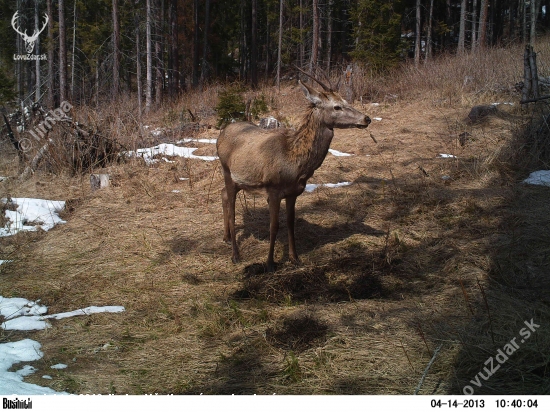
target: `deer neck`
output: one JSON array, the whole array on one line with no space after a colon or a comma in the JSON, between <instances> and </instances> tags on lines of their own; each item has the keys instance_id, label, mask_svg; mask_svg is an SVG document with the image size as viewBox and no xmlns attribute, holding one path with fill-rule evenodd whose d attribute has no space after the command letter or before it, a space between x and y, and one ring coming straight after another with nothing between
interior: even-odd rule
<instances>
[{"instance_id":1,"label":"deer neck","mask_svg":"<svg viewBox=\"0 0 550 412\"><path fill-rule=\"evenodd\" d=\"M321 165L327 154L334 134L333 130L325 125L321 120L320 110L313 106L306 114L300 127L289 143L290 153L301 169L307 174L312 173Z\"/></svg>"}]
</instances>

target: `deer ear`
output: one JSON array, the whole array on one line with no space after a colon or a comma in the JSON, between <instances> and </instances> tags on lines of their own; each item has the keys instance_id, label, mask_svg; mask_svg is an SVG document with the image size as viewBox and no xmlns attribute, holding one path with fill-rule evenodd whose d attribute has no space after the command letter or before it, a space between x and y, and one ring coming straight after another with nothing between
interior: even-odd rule
<instances>
[{"instance_id":1,"label":"deer ear","mask_svg":"<svg viewBox=\"0 0 550 412\"><path fill-rule=\"evenodd\" d=\"M322 103L322 100L320 96L320 93L314 89L304 84L300 80L298 81L306 97L309 101L315 105Z\"/></svg>"}]
</instances>

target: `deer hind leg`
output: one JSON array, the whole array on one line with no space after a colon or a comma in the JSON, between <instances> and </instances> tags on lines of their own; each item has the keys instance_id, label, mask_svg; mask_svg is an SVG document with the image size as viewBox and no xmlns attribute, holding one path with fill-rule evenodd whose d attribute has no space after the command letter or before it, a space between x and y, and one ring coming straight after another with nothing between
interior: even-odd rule
<instances>
[{"instance_id":1,"label":"deer hind leg","mask_svg":"<svg viewBox=\"0 0 550 412\"><path fill-rule=\"evenodd\" d=\"M281 198L276 194L271 194L270 192L269 197L270 226L270 245L267 263L267 268L269 272L273 272L275 268L274 261L274 251L275 243L279 227L279 214Z\"/></svg>"},{"instance_id":2,"label":"deer hind leg","mask_svg":"<svg viewBox=\"0 0 550 412\"><path fill-rule=\"evenodd\" d=\"M295 244L295 210L296 196L292 197L286 198L287 223L288 230L289 256L290 260L294 263L299 263L299 259L296 251Z\"/></svg>"}]
</instances>

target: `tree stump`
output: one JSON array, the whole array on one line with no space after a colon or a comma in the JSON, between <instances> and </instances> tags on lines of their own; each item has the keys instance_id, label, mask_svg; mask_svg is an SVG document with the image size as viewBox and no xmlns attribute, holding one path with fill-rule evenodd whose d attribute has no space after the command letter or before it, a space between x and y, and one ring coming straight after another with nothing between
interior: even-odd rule
<instances>
[{"instance_id":1,"label":"tree stump","mask_svg":"<svg viewBox=\"0 0 550 412\"><path fill-rule=\"evenodd\" d=\"M91 174L90 177L90 182L92 191L93 191L107 187L110 185L110 178L109 174Z\"/></svg>"}]
</instances>

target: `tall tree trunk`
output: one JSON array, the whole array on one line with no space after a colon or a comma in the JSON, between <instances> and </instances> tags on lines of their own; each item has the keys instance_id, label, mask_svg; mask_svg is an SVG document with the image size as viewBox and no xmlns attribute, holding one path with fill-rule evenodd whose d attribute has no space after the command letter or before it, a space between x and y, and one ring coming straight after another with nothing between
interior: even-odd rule
<instances>
[{"instance_id":1,"label":"tall tree trunk","mask_svg":"<svg viewBox=\"0 0 550 412\"><path fill-rule=\"evenodd\" d=\"M332 42L333 20L332 13L334 5L334 0L329 0L328 5L327 38L327 59L326 70L328 75L331 67L332 53Z\"/></svg>"},{"instance_id":2,"label":"tall tree trunk","mask_svg":"<svg viewBox=\"0 0 550 412\"><path fill-rule=\"evenodd\" d=\"M75 70L75 60L76 38L76 31L77 11L76 7L77 3L75 0L73 10L73 30L72 49L72 53L71 57L72 61L71 66L71 76L70 97L72 101L74 98L74 92Z\"/></svg>"},{"instance_id":3,"label":"tall tree trunk","mask_svg":"<svg viewBox=\"0 0 550 412\"><path fill-rule=\"evenodd\" d=\"M173 38L174 34L173 29L173 12L174 0L169 0L168 7L168 28L169 32L168 37L168 45L167 50L168 52L166 69L167 87L167 91L171 101L173 100L175 92L174 79L174 61L173 44L174 40Z\"/></svg>"},{"instance_id":4,"label":"tall tree trunk","mask_svg":"<svg viewBox=\"0 0 550 412\"><path fill-rule=\"evenodd\" d=\"M415 48L415 53L414 57L415 65L418 66L420 62L421 48L421 0L416 0L416 25Z\"/></svg>"},{"instance_id":5,"label":"tall tree trunk","mask_svg":"<svg viewBox=\"0 0 550 412\"><path fill-rule=\"evenodd\" d=\"M100 85L99 80L99 71L100 69L99 58L96 58L95 63L96 68L95 73L95 104L97 108L99 105L99 95L100 91L99 89Z\"/></svg>"},{"instance_id":6,"label":"tall tree trunk","mask_svg":"<svg viewBox=\"0 0 550 412\"><path fill-rule=\"evenodd\" d=\"M305 56L305 48L303 31L304 29L303 14L304 16L303 5L303 0L300 0L299 7L299 19L300 41L300 67L303 68Z\"/></svg>"},{"instance_id":7,"label":"tall tree trunk","mask_svg":"<svg viewBox=\"0 0 550 412\"><path fill-rule=\"evenodd\" d=\"M203 51L201 72L200 83L201 89L204 84L208 76L207 60L208 48L208 38L210 19L209 21L210 5L210 0L205 0L205 24L203 32Z\"/></svg>"},{"instance_id":8,"label":"tall tree trunk","mask_svg":"<svg viewBox=\"0 0 550 412\"><path fill-rule=\"evenodd\" d=\"M489 0L481 0L480 14L479 23L479 46L481 49L485 48L487 40L487 17Z\"/></svg>"},{"instance_id":9,"label":"tall tree trunk","mask_svg":"<svg viewBox=\"0 0 550 412\"><path fill-rule=\"evenodd\" d=\"M112 98L115 99L117 98L120 88L120 27L118 15L119 15L118 8L118 0L112 0L112 12L113 34L113 69Z\"/></svg>"},{"instance_id":10,"label":"tall tree trunk","mask_svg":"<svg viewBox=\"0 0 550 412\"><path fill-rule=\"evenodd\" d=\"M180 84L179 67L178 40L178 8L177 10L178 0L171 0L169 14L170 12L170 43L169 70L169 85L171 98L176 97L179 93Z\"/></svg>"},{"instance_id":11,"label":"tall tree trunk","mask_svg":"<svg viewBox=\"0 0 550 412\"><path fill-rule=\"evenodd\" d=\"M67 97L67 59L66 36L65 16L64 7L64 0L59 0L58 2L59 30L59 94L61 102L66 101Z\"/></svg>"},{"instance_id":12,"label":"tall tree trunk","mask_svg":"<svg viewBox=\"0 0 550 412\"><path fill-rule=\"evenodd\" d=\"M146 0L146 93L145 112L149 113L152 107L152 98L153 100L152 92L153 84L152 61L152 42L151 29L152 21L151 0Z\"/></svg>"},{"instance_id":13,"label":"tall tree trunk","mask_svg":"<svg viewBox=\"0 0 550 412\"><path fill-rule=\"evenodd\" d=\"M137 88L138 110L138 120L141 125L142 100L142 82L141 63L141 59L140 54L141 56L140 45L140 34L139 19L136 11L134 19L135 23L136 37L136 78Z\"/></svg>"},{"instance_id":14,"label":"tall tree trunk","mask_svg":"<svg viewBox=\"0 0 550 412\"><path fill-rule=\"evenodd\" d=\"M471 46L472 52L475 52L477 45L477 0L473 0L472 22L472 41Z\"/></svg>"},{"instance_id":15,"label":"tall tree trunk","mask_svg":"<svg viewBox=\"0 0 550 412\"><path fill-rule=\"evenodd\" d=\"M522 5L521 10L522 21L521 30L522 35L523 39L523 43L526 44L527 42L527 1L523 0L520 0L520 4Z\"/></svg>"},{"instance_id":16,"label":"tall tree trunk","mask_svg":"<svg viewBox=\"0 0 550 412\"><path fill-rule=\"evenodd\" d=\"M258 75L257 64L258 56L257 33L258 28L257 25L257 0L252 0L251 19L251 45L250 66L251 86L256 89L258 85Z\"/></svg>"},{"instance_id":17,"label":"tall tree trunk","mask_svg":"<svg viewBox=\"0 0 550 412\"><path fill-rule=\"evenodd\" d=\"M156 103L157 107L160 107L162 102L164 79L163 60L162 46L163 42L161 43L162 38L164 31L164 0L161 0L160 3L161 3L159 8L157 3L158 18L157 19L155 47L156 74L155 87L155 93Z\"/></svg>"},{"instance_id":18,"label":"tall tree trunk","mask_svg":"<svg viewBox=\"0 0 550 412\"><path fill-rule=\"evenodd\" d=\"M173 45L174 67L174 75L176 91L178 96L183 86L184 91L186 89L185 76L180 73L180 60L179 43L179 39L178 32L179 34L178 19L178 0L172 0L174 4L174 10L173 8L174 17L173 40L172 47Z\"/></svg>"},{"instance_id":19,"label":"tall tree trunk","mask_svg":"<svg viewBox=\"0 0 550 412\"><path fill-rule=\"evenodd\" d=\"M427 34L426 43L426 49L425 60L426 62L430 60L432 55L432 30L433 12L434 0L430 0L430 6L428 22Z\"/></svg>"},{"instance_id":20,"label":"tall tree trunk","mask_svg":"<svg viewBox=\"0 0 550 412\"><path fill-rule=\"evenodd\" d=\"M265 73L265 80L267 81L269 73L270 63L270 50L271 42L270 44L271 28L269 16L269 13L266 13L267 16L266 21L267 19L266 24L267 31L265 49L266 60Z\"/></svg>"},{"instance_id":21,"label":"tall tree trunk","mask_svg":"<svg viewBox=\"0 0 550 412\"><path fill-rule=\"evenodd\" d=\"M55 53L54 49L53 24L54 26L53 13L52 0L47 0L46 4L47 6L47 13L50 20L48 26L47 38L48 40L47 54L48 62L48 74L47 87L48 91L47 98L47 107L53 108L57 106L55 101L54 60Z\"/></svg>"},{"instance_id":22,"label":"tall tree trunk","mask_svg":"<svg viewBox=\"0 0 550 412\"><path fill-rule=\"evenodd\" d=\"M538 10L538 4L540 0L531 0L530 3L530 34L529 41L532 46L534 46L536 38L536 26Z\"/></svg>"},{"instance_id":23,"label":"tall tree trunk","mask_svg":"<svg viewBox=\"0 0 550 412\"><path fill-rule=\"evenodd\" d=\"M24 98L23 69L23 64L22 60L16 60L15 64L17 87L17 96L20 104ZM16 50L18 55L23 54L22 36L16 36ZM21 0L17 0L17 10L21 10Z\"/></svg>"},{"instance_id":24,"label":"tall tree trunk","mask_svg":"<svg viewBox=\"0 0 550 412\"><path fill-rule=\"evenodd\" d=\"M309 70L311 74L317 65L318 60L319 44L319 0L313 0L312 7L313 18L312 37L312 43L311 56L309 66Z\"/></svg>"},{"instance_id":25,"label":"tall tree trunk","mask_svg":"<svg viewBox=\"0 0 550 412\"><path fill-rule=\"evenodd\" d=\"M194 21L193 44L193 77L192 81L193 87L197 87L199 82L199 0L194 0Z\"/></svg>"},{"instance_id":26,"label":"tall tree trunk","mask_svg":"<svg viewBox=\"0 0 550 412\"><path fill-rule=\"evenodd\" d=\"M247 69L247 44L248 34L246 30L246 19L245 15L246 5L247 0L240 0L240 8L239 12L240 18L240 28L239 51L239 76L241 80L245 80L248 72Z\"/></svg>"},{"instance_id":27,"label":"tall tree trunk","mask_svg":"<svg viewBox=\"0 0 550 412\"><path fill-rule=\"evenodd\" d=\"M281 60L282 54L282 41L283 19L283 0L278 0L280 1L279 20L278 46L277 69L277 77L276 82L278 90L280 91L280 78L282 59Z\"/></svg>"},{"instance_id":28,"label":"tall tree trunk","mask_svg":"<svg viewBox=\"0 0 550 412\"><path fill-rule=\"evenodd\" d=\"M467 0L462 0L461 5L460 21L459 36L458 50L457 50L459 54L464 53L465 49L465 32L466 18Z\"/></svg>"},{"instance_id":29,"label":"tall tree trunk","mask_svg":"<svg viewBox=\"0 0 550 412\"><path fill-rule=\"evenodd\" d=\"M453 23L452 19L451 8L451 0L446 0L445 15L445 21L448 27L451 27ZM447 31L444 38L445 40L445 48L447 51L450 47L451 43L451 35L450 31Z\"/></svg>"},{"instance_id":30,"label":"tall tree trunk","mask_svg":"<svg viewBox=\"0 0 550 412\"><path fill-rule=\"evenodd\" d=\"M35 97L34 101L39 103L41 96L41 87L40 64L40 60L37 58L35 62ZM35 3L35 7L34 22L36 28L40 27L39 4L38 0ZM38 56L40 53L40 37L38 37L35 43L35 54Z\"/></svg>"}]
</instances>

